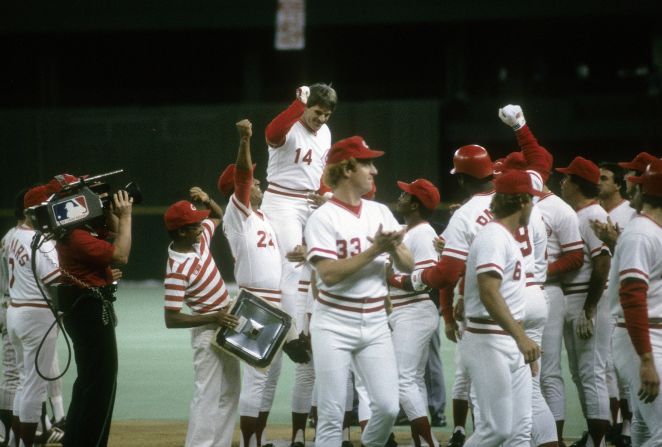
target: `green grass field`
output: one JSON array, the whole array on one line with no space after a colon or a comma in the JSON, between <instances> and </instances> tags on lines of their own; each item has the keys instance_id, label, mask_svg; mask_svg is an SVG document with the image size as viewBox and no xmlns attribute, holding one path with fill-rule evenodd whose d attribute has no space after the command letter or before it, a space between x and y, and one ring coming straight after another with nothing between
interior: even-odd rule
<instances>
[{"instance_id":1,"label":"green grass field","mask_svg":"<svg viewBox=\"0 0 662 447\"><path fill-rule=\"evenodd\" d=\"M119 352L119 382L114 414L114 419L120 420L143 419L168 420L184 420L188 418L189 405L193 390L192 356L189 331L185 329L165 329L163 318L162 284L154 283L125 283L120 286L116 306L119 322L117 333ZM293 376L293 363L285 359L274 405L270 417L270 423L288 425L290 421L290 398ZM564 364L568 402L565 434L567 438L578 437L583 429L584 423L578 403L576 389ZM447 393L450 399L454 369L453 356L456 345L442 338L442 355ZM75 376L75 365L73 359L71 367L63 379L66 406L69 401L71 386ZM66 365L67 351L61 335L59 356L61 369ZM443 430L450 431L452 420L450 400L446 412L450 425Z\"/></svg>"}]
</instances>

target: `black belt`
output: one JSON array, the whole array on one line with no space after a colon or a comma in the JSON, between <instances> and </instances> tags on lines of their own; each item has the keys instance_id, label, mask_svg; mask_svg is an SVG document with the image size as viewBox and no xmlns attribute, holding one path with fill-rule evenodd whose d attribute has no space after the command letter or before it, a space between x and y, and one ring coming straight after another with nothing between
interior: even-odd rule
<instances>
[{"instance_id":1,"label":"black belt","mask_svg":"<svg viewBox=\"0 0 662 447\"><path fill-rule=\"evenodd\" d=\"M68 312L72 310L81 299L98 299L102 304L102 318L105 325L112 322L115 327L117 324L117 320L112 303L116 300L114 293L117 289L116 283L101 287L93 287L83 288L68 284L59 284L56 288L56 292L54 298L56 309L60 312Z\"/></svg>"}]
</instances>

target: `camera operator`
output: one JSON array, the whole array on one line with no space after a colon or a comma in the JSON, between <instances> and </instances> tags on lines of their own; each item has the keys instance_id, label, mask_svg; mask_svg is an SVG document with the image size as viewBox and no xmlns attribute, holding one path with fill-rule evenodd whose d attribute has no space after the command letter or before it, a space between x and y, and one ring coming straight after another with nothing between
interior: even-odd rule
<instances>
[{"instance_id":1,"label":"camera operator","mask_svg":"<svg viewBox=\"0 0 662 447\"><path fill-rule=\"evenodd\" d=\"M56 243L62 275L62 285L58 287L58 309L64 313L64 326L73 343L78 375L74 383L71 401L67 417L67 428L63 445L69 447L98 447L107 445L115 397L118 359L115 330L116 320L113 307L115 286L111 264L127 264L131 248L131 217L133 200L126 191L121 190L113 194L110 210L106 210L106 224L93 228L89 225L74 228ZM74 176L63 175L57 177L67 183L78 181ZM113 242L105 240L114 232Z\"/></svg>"}]
</instances>

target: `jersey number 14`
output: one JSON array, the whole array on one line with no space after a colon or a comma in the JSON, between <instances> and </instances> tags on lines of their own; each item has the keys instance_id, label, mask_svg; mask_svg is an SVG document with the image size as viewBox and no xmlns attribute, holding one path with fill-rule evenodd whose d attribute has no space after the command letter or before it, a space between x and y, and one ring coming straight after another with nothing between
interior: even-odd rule
<instances>
[{"instance_id":1,"label":"jersey number 14","mask_svg":"<svg viewBox=\"0 0 662 447\"><path fill-rule=\"evenodd\" d=\"M302 162L300 163L305 163L309 165L312 163L312 149L309 149L301 158L302 149L300 148L296 148L295 164Z\"/></svg>"}]
</instances>

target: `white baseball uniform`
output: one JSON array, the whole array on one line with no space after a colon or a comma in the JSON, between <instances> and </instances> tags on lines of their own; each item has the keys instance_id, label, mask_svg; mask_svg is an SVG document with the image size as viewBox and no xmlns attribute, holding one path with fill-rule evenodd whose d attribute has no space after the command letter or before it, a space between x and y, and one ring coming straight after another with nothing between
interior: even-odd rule
<instances>
[{"instance_id":1,"label":"white baseball uniform","mask_svg":"<svg viewBox=\"0 0 662 447\"><path fill-rule=\"evenodd\" d=\"M625 324L623 309L620 304L618 293L620 283L629 279L642 281L648 285L646 300L648 323L648 333L657 372L662 371L662 259L659 254L662 250L662 230L658 224L643 214L634 218L625 228L619 239L615 252L613 263L618 267L610 272L610 297L612 314L617 318L617 326L614 332L613 347L615 364L619 373L626 378L630 387L629 401L633 408L632 445L647 447L662 446L662 400L659 395L652 403L643 403L636 395L641 385L639 373L640 360Z\"/></svg>"},{"instance_id":2,"label":"white baseball uniform","mask_svg":"<svg viewBox=\"0 0 662 447\"><path fill-rule=\"evenodd\" d=\"M597 304L593 335L587 339L580 338L577 334L577 319L583 310L592 270L592 258L606 252L610 255L608 247L596 236L590 225L590 220L607 221L607 213L597 202L593 201L583 208L576 210L581 237L584 242L584 258L582 267L577 271L565 275L562 281L562 287L566 300L566 306L564 328L564 338L569 360L569 367L578 392L585 418L590 419L609 420L610 416L609 410L608 393L606 385L606 365L610 334L610 327L608 319L608 300L601 298Z\"/></svg>"},{"instance_id":3,"label":"white baseball uniform","mask_svg":"<svg viewBox=\"0 0 662 447\"><path fill-rule=\"evenodd\" d=\"M529 446L531 439L531 373L513 338L491 318L481 299L478 284L478 274L492 272L501 277L500 292L514 319L522 322L525 315L525 299L524 295L525 281L524 261L519 245L509 231L500 222L490 222L476 236L468 254L465 282L465 311L467 326L459 345L462 356L461 365L470 377L480 413L474 432L464 446L497 446L503 444L510 446Z\"/></svg>"},{"instance_id":4,"label":"white baseball uniform","mask_svg":"<svg viewBox=\"0 0 662 447\"><path fill-rule=\"evenodd\" d=\"M488 192L476 194L453 213L447 226L440 236L446 242L442 255L454 257L466 263L466 261L470 247L478 231L494 218L490 210L490 205L495 191ZM461 352L457 349L455 362L456 368L452 393L454 400L469 400L470 381L466 374L465 369L461 367Z\"/></svg>"},{"instance_id":5,"label":"white baseball uniform","mask_svg":"<svg viewBox=\"0 0 662 447\"><path fill-rule=\"evenodd\" d=\"M345 389L351 364L365 387L370 401L372 415L362 435L362 443L367 447L383 446L387 440L398 412L398 377L396 360L385 308L385 298L388 292L385 276L387 254L382 254L358 271L334 285L326 285L318 275L317 286L320 295L315 303L310 326L317 384L318 420L316 436L316 446L336 446L342 443L342 424L345 407ZM373 237L381 225L384 231L398 231L400 226L385 205L363 199L358 207L352 207L332 197L312 215L305 229L305 239L308 245L308 261L318 258L337 260L357 255L371 246L369 239Z\"/></svg>"},{"instance_id":6,"label":"white baseball uniform","mask_svg":"<svg viewBox=\"0 0 662 447\"><path fill-rule=\"evenodd\" d=\"M16 353L9 339L6 318L7 310L9 303L9 275L7 253L8 242L18 227L13 227L9 229L0 242L0 326L2 345L2 377L0 380L0 410L13 410L13 403L15 394L19 381L19 372L16 365Z\"/></svg>"},{"instance_id":7,"label":"white baseball uniform","mask_svg":"<svg viewBox=\"0 0 662 447\"><path fill-rule=\"evenodd\" d=\"M16 353L16 364L20 374L20 381L14 400L13 414L25 423L38 423L42 412L42 404L47 398L47 382L37 373L35 361L37 361L42 374L50 374L56 353L58 332L57 327L49 331L55 319L54 315L43 297L35 280L35 274L46 297L50 299L46 286L57 282L60 277L58 258L53 241L46 241L35 253L35 270L33 274L31 244L35 231L24 225L20 225L8 242L7 251L9 274L9 285L10 305L7 312L7 323L9 336ZM43 338L44 342L37 357L37 352Z\"/></svg>"},{"instance_id":8,"label":"white baseball uniform","mask_svg":"<svg viewBox=\"0 0 662 447\"><path fill-rule=\"evenodd\" d=\"M185 447L209 447L223 445L231 445L233 435L241 383L239 362L237 358L229 354L213 349L210 344L218 327L215 323L191 328L191 343L194 353L195 390L191 405ZM213 221L207 219L202 222L203 230L199 243L195 244L193 252L184 253L176 252L169 246L165 280L165 309L181 312L184 303L195 313L202 314L216 312L229 304L228 292L211 254L209 246L215 229Z\"/></svg>"},{"instance_id":9,"label":"white baseball uniform","mask_svg":"<svg viewBox=\"0 0 662 447\"><path fill-rule=\"evenodd\" d=\"M556 420L565 420L565 392L561 364L561 358L565 309L565 298L558 278L547 279L545 286L545 291L549 304L548 318L543 331L541 346L542 350L540 379L542 392L553 415ZM548 263L556 261L562 254L582 248L584 244L581 238L577 216L575 210L559 197L550 192L541 197L536 205L542 215L548 237L547 250Z\"/></svg>"},{"instance_id":10,"label":"white baseball uniform","mask_svg":"<svg viewBox=\"0 0 662 447\"><path fill-rule=\"evenodd\" d=\"M276 237L267 217L259 211L255 211L250 207L249 196L253 178L250 172L244 182L235 182L235 192L230 198L223 217L223 230L228 240L235 261L234 274L238 286L269 302L280 308L281 294L279 287L281 278L281 259ZM249 365L244 365L239 407L240 415L257 418L260 412L269 412L273 403L277 382L280 374L282 359L280 352L272 362L268 370L257 369Z\"/></svg>"},{"instance_id":11,"label":"white baseball uniform","mask_svg":"<svg viewBox=\"0 0 662 447\"><path fill-rule=\"evenodd\" d=\"M269 184L264 194L261 208L269 217L279 243L282 263L280 289L282 293L281 307L295 319L298 333L306 328L301 317L308 297L306 291L310 278L308 267L299 267L286 259L286 253L303 242L303 232L307 221L314 209L307 201L307 194L317 191L320 187L320 182L326 162L326 155L331 146L331 135L329 127L325 124L315 133L306 127L300 118L306 107L298 100L294 100L290 106L269 124L266 134L278 134L278 141L271 141L267 138L269 157L267 169L267 180ZM307 413L310 409L314 381L313 362L295 365L296 380L293 388L292 405L292 413ZM288 119L280 121L284 114Z\"/></svg>"},{"instance_id":12,"label":"white baseball uniform","mask_svg":"<svg viewBox=\"0 0 662 447\"><path fill-rule=\"evenodd\" d=\"M528 226L519 228L514 237L519 244L524 260L524 269L526 273L525 302L526 302L524 325L526 335L540 345L542 341L543 332L549 313L549 304L543 287L546 280L547 270L546 250L547 246L547 230L537 203L532 209ZM532 378L532 433L533 445L541 445L557 441L557 433L554 417L542 393L540 383L540 372Z\"/></svg>"},{"instance_id":13,"label":"white baseball uniform","mask_svg":"<svg viewBox=\"0 0 662 447\"><path fill-rule=\"evenodd\" d=\"M331 133L326 123L316 132L311 131L299 119L288 129L279 129L285 136L284 143L278 147L269 146L269 159L267 169L268 186L264 194L261 208L269 218L278 240L281 253L282 275L280 288L282 292L282 307L289 314L296 318L296 304L301 268L297 268L295 263L288 262L284 255L302 243L303 230L313 209L307 201L307 194L317 191L320 186L320 181L326 162L326 154L331 146ZM289 108L299 108L303 113L303 106L296 101Z\"/></svg>"},{"instance_id":14,"label":"white baseball uniform","mask_svg":"<svg viewBox=\"0 0 662 447\"><path fill-rule=\"evenodd\" d=\"M425 382L425 371L429 350L430 340L439 325L439 317L438 312L427 291L409 292L392 287L390 293L393 311L390 316L390 323L393 330L392 335L399 375L399 383L400 403L409 421L428 416L427 393ZM432 243L437 234L429 223L423 222L407 229L403 241L413 255L416 269L422 269L435 265L438 255ZM395 273L400 273L395 267Z\"/></svg>"},{"instance_id":15,"label":"white baseball uniform","mask_svg":"<svg viewBox=\"0 0 662 447\"><path fill-rule=\"evenodd\" d=\"M610 341L607 363L606 367L607 373L606 377L608 390L610 398L619 398L626 399L629 393L629 389L626 382L616 373L612 351L612 344ZM629 222L637 215L636 210L630 206L630 201L623 199L616 206L610 209L605 208L613 224L617 226L622 231ZM614 328L616 324L616 320L612 317L609 322ZM613 264L610 269L610 274L612 269L616 267Z\"/></svg>"}]
</instances>

